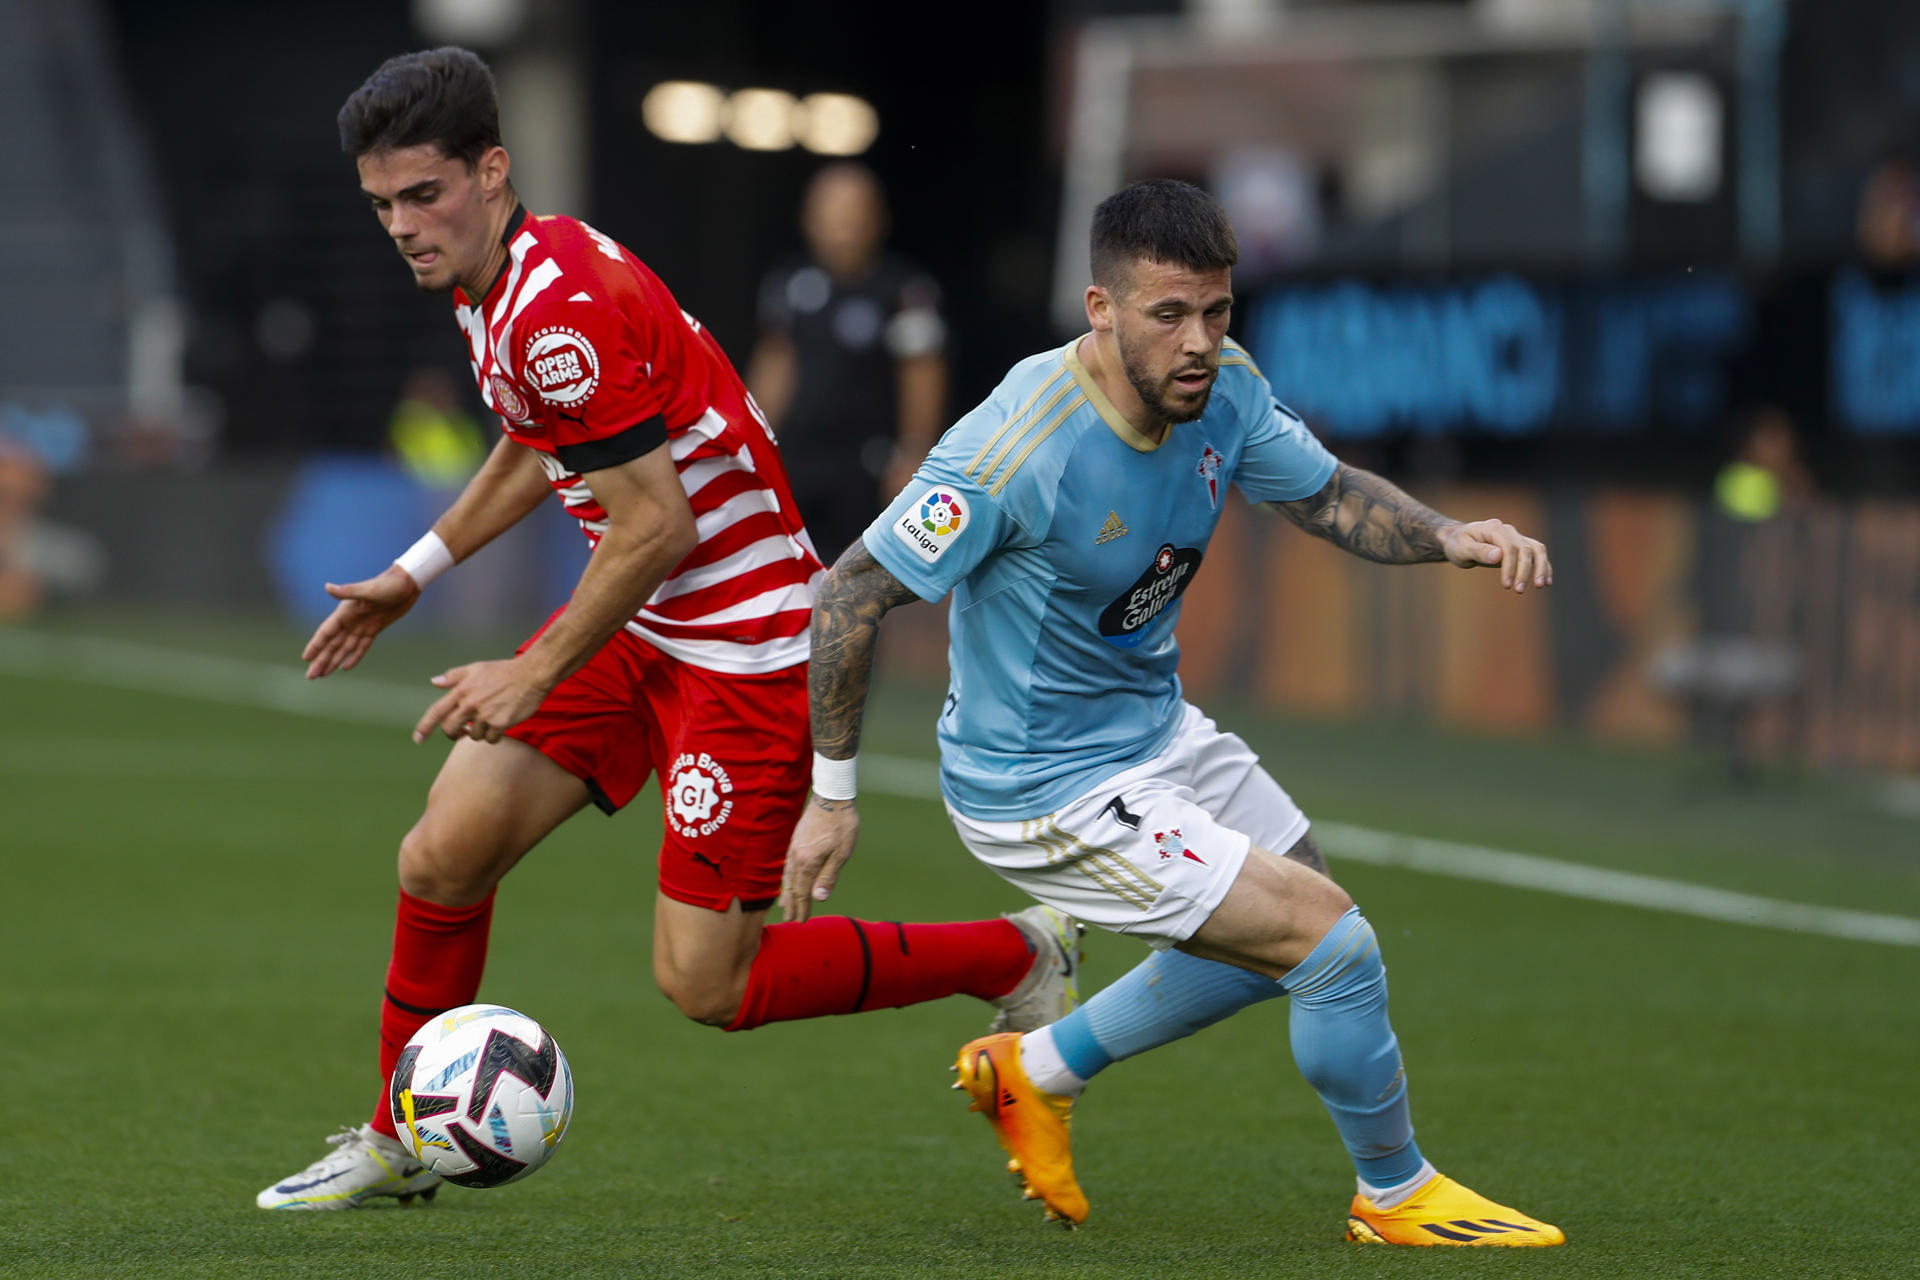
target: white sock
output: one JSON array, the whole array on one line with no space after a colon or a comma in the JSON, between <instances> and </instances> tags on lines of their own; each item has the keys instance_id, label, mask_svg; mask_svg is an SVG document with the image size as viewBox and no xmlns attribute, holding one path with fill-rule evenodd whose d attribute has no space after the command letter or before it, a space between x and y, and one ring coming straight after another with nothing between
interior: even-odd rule
<instances>
[{"instance_id":1,"label":"white sock","mask_svg":"<svg viewBox=\"0 0 1920 1280\"><path fill-rule=\"evenodd\" d=\"M1421 1168L1409 1179L1390 1188L1380 1189L1357 1179L1359 1193L1382 1209L1392 1209L1405 1202L1415 1192L1438 1175L1437 1171L1430 1161L1423 1160Z\"/></svg>"},{"instance_id":2,"label":"white sock","mask_svg":"<svg viewBox=\"0 0 1920 1280\"><path fill-rule=\"evenodd\" d=\"M1087 1081L1070 1070L1056 1046L1050 1026L1023 1035L1020 1044L1020 1063L1028 1078L1037 1088L1047 1092L1073 1097L1081 1093Z\"/></svg>"}]
</instances>

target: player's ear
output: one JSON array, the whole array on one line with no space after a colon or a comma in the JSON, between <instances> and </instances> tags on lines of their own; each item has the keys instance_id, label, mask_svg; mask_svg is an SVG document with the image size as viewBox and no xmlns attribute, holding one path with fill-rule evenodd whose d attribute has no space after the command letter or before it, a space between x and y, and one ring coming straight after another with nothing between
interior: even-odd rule
<instances>
[{"instance_id":1,"label":"player's ear","mask_svg":"<svg viewBox=\"0 0 1920 1280\"><path fill-rule=\"evenodd\" d=\"M475 169L485 197L490 198L505 188L508 181L510 166L510 157L503 146L496 145L483 152L476 162Z\"/></svg>"},{"instance_id":2,"label":"player's ear","mask_svg":"<svg viewBox=\"0 0 1920 1280\"><path fill-rule=\"evenodd\" d=\"M1085 292L1084 302L1089 324L1094 331L1104 332L1112 329L1114 302L1108 290L1100 285L1094 284L1088 286Z\"/></svg>"}]
</instances>

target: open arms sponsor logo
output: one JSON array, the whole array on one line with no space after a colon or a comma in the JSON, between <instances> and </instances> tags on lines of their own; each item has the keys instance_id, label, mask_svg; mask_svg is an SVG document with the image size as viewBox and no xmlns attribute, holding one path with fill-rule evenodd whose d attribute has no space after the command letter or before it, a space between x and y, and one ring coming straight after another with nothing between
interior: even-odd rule
<instances>
[{"instance_id":1,"label":"open arms sponsor logo","mask_svg":"<svg viewBox=\"0 0 1920 1280\"><path fill-rule=\"evenodd\" d=\"M933 564L967 524L970 517L963 500L950 490L935 486L926 491L918 501L909 505L893 526L895 536L911 548L921 560Z\"/></svg>"},{"instance_id":2,"label":"open arms sponsor logo","mask_svg":"<svg viewBox=\"0 0 1920 1280\"><path fill-rule=\"evenodd\" d=\"M1202 560L1203 552L1192 548L1177 548L1165 543L1159 550L1147 571L1101 613L1098 623L1102 636L1117 647L1132 648L1141 642L1145 628L1186 590Z\"/></svg>"},{"instance_id":3,"label":"open arms sponsor logo","mask_svg":"<svg viewBox=\"0 0 1920 1280\"><path fill-rule=\"evenodd\" d=\"M577 330L566 326L549 326L535 332L529 339L522 362L522 379L547 403L568 407L582 404L591 397L598 384L600 369L597 353L588 339Z\"/></svg>"}]
</instances>

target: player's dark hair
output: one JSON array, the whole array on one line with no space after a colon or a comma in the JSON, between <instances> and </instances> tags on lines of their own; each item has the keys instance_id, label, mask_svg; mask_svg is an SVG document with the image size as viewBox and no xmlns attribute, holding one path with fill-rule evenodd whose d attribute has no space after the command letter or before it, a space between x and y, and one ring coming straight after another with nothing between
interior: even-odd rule
<instances>
[{"instance_id":1,"label":"player's dark hair","mask_svg":"<svg viewBox=\"0 0 1920 1280\"><path fill-rule=\"evenodd\" d=\"M336 117L343 151L352 156L424 145L435 145L442 154L472 167L487 150L502 144L494 79L486 63L471 51L453 45L389 58L347 100Z\"/></svg>"},{"instance_id":2,"label":"player's dark hair","mask_svg":"<svg viewBox=\"0 0 1920 1280\"><path fill-rule=\"evenodd\" d=\"M1203 271L1232 267L1238 259L1237 240L1225 212L1209 193L1189 183L1166 178L1138 182L1107 198L1093 211L1090 262L1093 281L1105 289L1118 289L1128 281L1135 262L1142 259Z\"/></svg>"}]
</instances>

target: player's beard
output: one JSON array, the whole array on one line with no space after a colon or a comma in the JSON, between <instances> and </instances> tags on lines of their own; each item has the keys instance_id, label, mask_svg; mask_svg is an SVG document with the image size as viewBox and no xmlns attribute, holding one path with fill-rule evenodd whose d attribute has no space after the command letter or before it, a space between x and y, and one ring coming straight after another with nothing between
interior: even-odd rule
<instances>
[{"instance_id":1,"label":"player's beard","mask_svg":"<svg viewBox=\"0 0 1920 1280\"><path fill-rule=\"evenodd\" d=\"M417 291L427 294L449 294L457 285L457 280L451 275L444 279L435 279L412 269L410 260L408 264Z\"/></svg>"},{"instance_id":2,"label":"player's beard","mask_svg":"<svg viewBox=\"0 0 1920 1280\"><path fill-rule=\"evenodd\" d=\"M1128 341L1124 334L1116 334L1125 375L1144 405L1167 423L1176 424L1195 421L1204 415L1214 383L1210 380L1196 397L1182 396L1171 382L1175 373L1192 371L1192 365L1175 369L1156 379L1149 365L1147 355ZM1217 363L1208 362L1203 365L1207 372L1217 374Z\"/></svg>"},{"instance_id":3,"label":"player's beard","mask_svg":"<svg viewBox=\"0 0 1920 1280\"><path fill-rule=\"evenodd\" d=\"M417 291L428 294L443 294L451 292L459 283L459 272L447 269L448 262L446 249L436 250L436 261L424 272L418 268L406 250L402 249L400 253Z\"/></svg>"}]
</instances>

